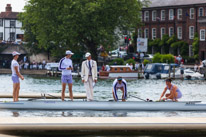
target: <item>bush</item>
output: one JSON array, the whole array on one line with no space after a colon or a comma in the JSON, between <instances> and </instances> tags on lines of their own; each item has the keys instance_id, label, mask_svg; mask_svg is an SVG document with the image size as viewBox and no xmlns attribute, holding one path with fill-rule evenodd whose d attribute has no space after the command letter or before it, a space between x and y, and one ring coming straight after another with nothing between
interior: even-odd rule
<instances>
[{"instance_id":1,"label":"bush","mask_svg":"<svg viewBox=\"0 0 206 137\"><path fill-rule=\"evenodd\" d=\"M150 62L150 61L146 59L143 61L144 65L151 63Z\"/></svg>"},{"instance_id":2,"label":"bush","mask_svg":"<svg viewBox=\"0 0 206 137\"><path fill-rule=\"evenodd\" d=\"M114 59L111 63L110 61L109 65L114 65L116 61L116 65L123 65L124 64L124 60L121 58L118 58Z\"/></svg>"},{"instance_id":3,"label":"bush","mask_svg":"<svg viewBox=\"0 0 206 137\"><path fill-rule=\"evenodd\" d=\"M162 54L158 53L154 55L152 62L155 63L174 63L174 56L170 54Z\"/></svg>"},{"instance_id":4,"label":"bush","mask_svg":"<svg viewBox=\"0 0 206 137\"><path fill-rule=\"evenodd\" d=\"M133 59L130 59L126 60L126 63L130 64L131 63L132 63L134 67L135 63L135 60Z\"/></svg>"}]
</instances>

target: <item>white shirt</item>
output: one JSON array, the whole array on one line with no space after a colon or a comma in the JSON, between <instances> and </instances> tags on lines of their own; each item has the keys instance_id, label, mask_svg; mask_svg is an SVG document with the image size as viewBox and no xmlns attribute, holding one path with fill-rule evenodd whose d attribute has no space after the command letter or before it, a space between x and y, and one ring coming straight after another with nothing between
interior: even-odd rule
<instances>
[{"instance_id":1,"label":"white shirt","mask_svg":"<svg viewBox=\"0 0 206 137\"><path fill-rule=\"evenodd\" d=\"M113 83L113 89L115 93L116 91L117 90L123 87L125 91L126 93L127 91L127 84L125 80L123 79L122 78L122 82L120 85L117 79L115 79Z\"/></svg>"},{"instance_id":2,"label":"white shirt","mask_svg":"<svg viewBox=\"0 0 206 137\"><path fill-rule=\"evenodd\" d=\"M14 67L16 67L17 65L18 69L19 72L19 65L17 61L13 59L11 63L11 67L12 75L13 76L17 75Z\"/></svg>"},{"instance_id":3,"label":"white shirt","mask_svg":"<svg viewBox=\"0 0 206 137\"><path fill-rule=\"evenodd\" d=\"M59 63L59 70L63 71L62 72L62 75L71 75L72 71L71 73L71 70L68 70L66 69L70 67L73 68L72 61L71 59L65 57L61 59Z\"/></svg>"}]
</instances>

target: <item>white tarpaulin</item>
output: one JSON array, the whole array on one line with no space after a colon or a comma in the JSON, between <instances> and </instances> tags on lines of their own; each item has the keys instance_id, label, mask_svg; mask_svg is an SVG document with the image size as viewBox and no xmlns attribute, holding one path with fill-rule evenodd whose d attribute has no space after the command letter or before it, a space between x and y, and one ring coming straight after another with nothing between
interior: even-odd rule
<instances>
[{"instance_id":1,"label":"white tarpaulin","mask_svg":"<svg viewBox=\"0 0 206 137\"><path fill-rule=\"evenodd\" d=\"M137 38L137 52L147 52L148 43L148 39L146 38Z\"/></svg>"}]
</instances>

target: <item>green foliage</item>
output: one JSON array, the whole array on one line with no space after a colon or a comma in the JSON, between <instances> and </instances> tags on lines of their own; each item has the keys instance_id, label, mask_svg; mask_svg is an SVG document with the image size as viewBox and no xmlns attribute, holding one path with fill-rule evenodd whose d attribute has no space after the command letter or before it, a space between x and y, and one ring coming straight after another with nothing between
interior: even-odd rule
<instances>
[{"instance_id":1,"label":"green foliage","mask_svg":"<svg viewBox=\"0 0 206 137\"><path fill-rule=\"evenodd\" d=\"M19 17L22 22L26 40L32 48L36 50L36 48L50 52L54 56L58 56L62 54L66 49L70 49L74 52L89 51L91 52L94 58L97 58L97 47L102 44L106 50L109 45L111 47L115 45L118 40L119 33L116 33L115 29L124 30L128 30L133 31L140 23L140 12L142 7L147 5L148 1L131 0L127 1L123 0L117 0L113 1L107 0L28 0L28 2L24 9L26 12L21 13Z\"/></svg>"},{"instance_id":2,"label":"green foliage","mask_svg":"<svg viewBox=\"0 0 206 137\"><path fill-rule=\"evenodd\" d=\"M187 63L191 64L195 64L196 58L187 56L182 56L183 60L184 58L185 63L186 63L189 64Z\"/></svg>"},{"instance_id":3,"label":"green foliage","mask_svg":"<svg viewBox=\"0 0 206 137\"><path fill-rule=\"evenodd\" d=\"M200 58L199 57L199 40L198 33L195 33L195 36L193 40L192 47L193 52L196 59Z\"/></svg>"},{"instance_id":4,"label":"green foliage","mask_svg":"<svg viewBox=\"0 0 206 137\"><path fill-rule=\"evenodd\" d=\"M183 56L188 56L189 52L189 46L187 42L183 41L179 41L172 43L171 46L174 50L180 50L180 54ZM177 53L176 51L176 55L179 55Z\"/></svg>"},{"instance_id":5,"label":"green foliage","mask_svg":"<svg viewBox=\"0 0 206 137\"><path fill-rule=\"evenodd\" d=\"M110 61L109 65L114 65L116 62L116 65L123 65L124 64L124 60L121 58L118 58L114 59L111 63Z\"/></svg>"},{"instance_id":6,"label":"green foliage","mask_svg":"<svg viewBox=\"0 0 206 137\"><path fill-rule=\"evenodd\" d=\"M150 61L146 59L144 59L143 64L145 65L150 63Z\"/></svg>"},{"instance_id":7,"label":"green foliage","mask_svg":"<svg viewBox=\"0 0 206 137\"><path fill-rule=\"evenodd\" d=\"M148 43L148 46L154 49L155 52L161 52L161 49L159 48L159 44L161 40L157 38L158 39L152 40L151 39Z\"/></svg>"},{"instance_id":8,"label":"green foliage","mask_svg":"<svg viewBox=\"0 0 206 137\"><path fill-rule=\"evenodd\" d=\"M170 45L175 42L177 41L177 39L176 35L172 35L167 41L166 43L169 45Z\"/></svg>"},{"instance_id":9,"label":"green foliage","mask_svg":"<svg viewBox=\"0 0 206 137\"><path fill-rule=\"evenodd\" d=\"M126 63L130 64L131 62L133 65L134 66L136 62L135 61L134 59L129 59L125 61L127 62Z\"/></svg>"},{"instance_id":10,"label":"green foliage","mask_svg":"<svg viewBox=\"0 0 206 137\"><path fill-rule=\"evenodd\" d=\"M170 54L162 54L158 53L156 54L155 54L152 61L154 62L152 63L174 63L174 56Z\"/></svg>"}]
</instances>

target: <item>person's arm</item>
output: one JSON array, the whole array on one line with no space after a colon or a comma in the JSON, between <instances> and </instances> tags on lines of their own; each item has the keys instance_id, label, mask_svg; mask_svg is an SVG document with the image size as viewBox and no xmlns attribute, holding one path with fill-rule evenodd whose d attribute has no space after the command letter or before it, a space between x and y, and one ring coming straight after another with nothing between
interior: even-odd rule
<instances>
[{"instance_id":1,"label":"person's arm","mask_svg":"<svg viewBox=\"0 0 206 137\"><path fill-rule=\"evenodd\" d=\"M81 75L82 81L84 84L85 71L84 62L82 62L81 71Z\"/></svg>"},{"instance_id":2,"label":"person's arm","mask_svg":"<svg viewBox=\"0 0 206 137\"><path fill-rule=\"evenodd\" d=\"M94 63L95 64L94 67L95 75L94 73L95 77L95 84L97 81L97 64L95 60Z\"/></svg>"},{"instance_id":3,"label":"person's arm","mask_svg":"<svg viewBox=\"0 0 206 137\"><path fill-rule=\"evenodd\" d=\"M161 100L167 90L167 87L165 87L165 88L161 95L159 100Z\"/></svg>"},{"instance_id":4,"label":"person's arm","mask_svg":"<svg viewBox=\"0 0 206 137\"><path fill-rule=\"evenodd\" d=\"M66 69L66 68L63 64L63 60L65 59L61 59L59 63L59 70L61 71Z\"/></svg>"},{"instance_id":5,"label":"person's arm","mask_svg":"<svg viewBox=\"0 0 206 137\"><path fill-rule=\"evenodd\" d=\"M24 80L24 78L20 73L18 70L18 66L14 66L15 71L16 73L19 77L20 78L23 80Z\"/></svg>"}]
</instances>

